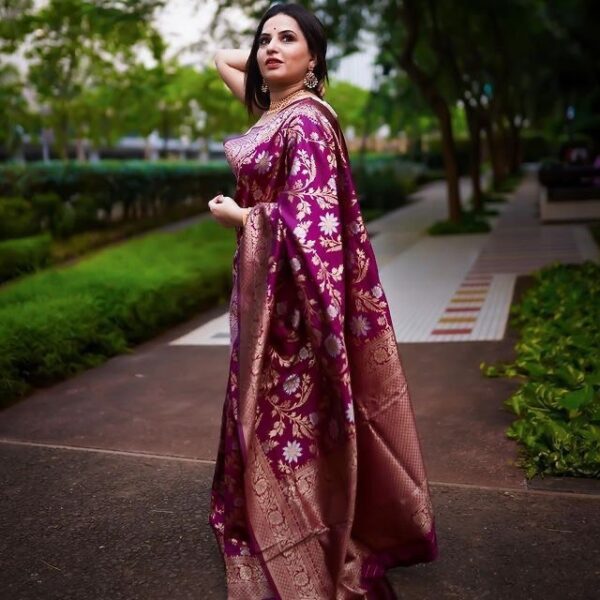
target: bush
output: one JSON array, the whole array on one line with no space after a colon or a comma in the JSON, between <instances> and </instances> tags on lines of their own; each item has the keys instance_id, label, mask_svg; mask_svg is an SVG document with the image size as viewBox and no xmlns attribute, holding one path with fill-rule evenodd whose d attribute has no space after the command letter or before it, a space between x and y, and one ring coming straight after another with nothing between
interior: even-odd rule
<instances>
[{"instance_id":1,"label":"bush","mask_svg":"<svg viewBox=\"0 0 600 600\"><path fill-rule=\"evenodd\" d=\"M431 235L451 235L475 233L485 233L490 231L491 229L487 221L480 218L480 213L470 212L464 211L460 222L456 223L449 220L439 221L430 226L426 231Z\"/></svg>"},{"instance_id":2,"label":"bush","mask_svg":"<svg viewBox=\"0 0 600 600\"><path fill-rule=\"evenodd\" d=\"M225 161L202 164L195 162L159 163L140 161L104 161L100 163L74 163L57 161L50 164L6 165L0 167L0 190L4 195L19 198L27 207L33 229L22 235L28 235L46 229L61 237L111 224L116 220L130 221L164 214L182 204L192 202L205 207L207 201L219 192L232 195L235 181L229 167Z\"/></svg>"},{"instance_id":3,"label":"bush","mask_svg":"<svg viewBox=\"0 0 600 600\"><path fill-rule=\"evenodd\" d=\"M442 149L441 140L431 140L427 151L423 153L424 162L428 169L435 171L442 171L444 168L444 163ZM470 160L470 139L460 138L455 139L456 155L460 175L467 175L469 170Z\"/></svg>"},{"instance_id":4,"label":"bush","mask_svg":"<svg viewBox=\"0 0 600 600\"><path fill-rule=\"evenodd\" d=\"M512 193L518 186L522 180L523 177L521 173L511 175L502 180L494 189L493 192L504 193Z\"/></svg>"},{"instance_id":5,"label":"bush","mask_svg":"<svg viewBox=\"0 0 600 600\"><path fill-rule=\"evenodd\" d=\"M36 236L0 242L0 283L25 273L30 272L44 267L50 262L51 244L51 237L47 234L44 234Z\"/></svg>"},{"instance_id":6,"label":"bush","mask_svg":"<svg viewBox=\"0 0 600 600\"><path fill-rule=\"evenodd\" d=\"M33 388L57 381L124 351L132 345L152 337L167 327L183 320L227 298L230 288L231 258L234 248L234 236L211 221L204 221L194 227L173 233L150 234L117 247L104 250L72 266L60 269L54 268L33 275L0 290L0 404L13 401Z\"/></svg>"},{"instance_id":7,"label":"bush","mask_svg":"<svg viewBox=\"0 0 600 600\"><path fill-rule=\"evenodd\" d=\"M30 202L22 198L14 197L5 197L0 199L0 240L23 237L32 235L40 231L40 226L37 220L35 212Z\"/></svg>"},{"instance_id":8,"label":"bush","mask_svg":"<svg viewBox=\"0 0 600 600\"><path fill-rule=\"evenodd\" d=\"M551 140L542 133L536 132L523 132L521 138L522 162L538 162L543 158L548 156L555 155L558 151L557 144L552 142Z\"/></svg>"},{"instance_id":9,"label":"bush","mask_svg":"<svg viewBox=\"0 0 600 600\"><path fill-rule=\"evenodd\" d=\"M521 379L524 383L504 404L519 418L507 429L507 435L521 444L519 464L525 468L528 477L541 474L600 477L600 334L600 265L589 261L580 265L552 265L535 273L535 285L527 291L520 303L511 308L511 323L520 330L520 339L515 348L517 356L513 363L492 365L481 363L483 374L492 377L502 376Z\"/></svg>"},{"instance_id":10,"label":"bush","mask_svg":"<svg viewBox=\"0 0 600 600\"><path fill-rule=\"evenodd\" d=\"M383 213L396 208L405 203L408 195L416 190L416 178L424 170L423 166L402 159L394 155L384 156L368 157L364 161L358 162L353 168L353 177L360 200L361 208L365 211L371 211L371 214Z\"/></svg>"},{"instance_id":11,"label":"bush","mask_svg":"<svg viewBox=\"0 0 600 600\"><path fill-rule=\"evenodd\" d=\"M507 199L505 195L501 193L489 192L482 192L482 199L485 204L492 204L506 203Z\"/></svg>"}]
</instances>

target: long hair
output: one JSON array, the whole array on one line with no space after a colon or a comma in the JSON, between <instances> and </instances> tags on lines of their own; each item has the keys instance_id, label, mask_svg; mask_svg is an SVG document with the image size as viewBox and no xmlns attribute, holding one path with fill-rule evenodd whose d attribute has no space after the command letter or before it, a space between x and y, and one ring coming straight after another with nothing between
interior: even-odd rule
<instances>
[{"instance_id":1,"label":"long hair","mask_svg":"<svg viewBox=\"0 0 600 600\"><path fill-rule=\"evenodd\" d=\"M258 25L246 65L245 88L245 98L244 103L250 116L252 116L254 105L264 110L268 109L270 102L268 92L261 91L262 78L257 59L257 53L259 46L259 39L264 23L276 14L283 13L295 19L307 42L309 52L316 56L316 64L313 71L318 80L317 86L311 91L321 98L323 96L318 90L321 84L325 79L329 83L326 61L327 42L325 30L320 20L303 6L291 3L273 4L263 15Z\"/></svg>"}]
</instances>

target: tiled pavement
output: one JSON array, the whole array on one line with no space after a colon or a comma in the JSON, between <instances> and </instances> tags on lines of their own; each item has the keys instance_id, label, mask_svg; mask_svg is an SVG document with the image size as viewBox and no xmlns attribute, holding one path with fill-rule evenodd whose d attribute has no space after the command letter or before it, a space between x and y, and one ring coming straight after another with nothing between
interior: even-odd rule
<instances>
[{"instance_id":1,"label":"tiled pavement","mask_svg":"<svg viewBox=\"0 0 600 600\"><path fill-rule=\"evenodd\" d=\"M478 341L503 339L516 277L536 270L555 261L567 263L580 263L587 259L598 260L598 250L584 224L541 225L537 216L537 181L531 173L507 203L494 205L500 215L489 219L493 228L489 234L480 234L433 237L424 234L426 227L446 214L444 183L432 183L416 194L412 202L369 226L384 288L388 297L398 342ZM223 314L200 328L189 332L172 343L176 345L229 345L228 314ZM469 197L470 187L467 181L462 181L463 198Z\"/></svg>"}]
</instances>

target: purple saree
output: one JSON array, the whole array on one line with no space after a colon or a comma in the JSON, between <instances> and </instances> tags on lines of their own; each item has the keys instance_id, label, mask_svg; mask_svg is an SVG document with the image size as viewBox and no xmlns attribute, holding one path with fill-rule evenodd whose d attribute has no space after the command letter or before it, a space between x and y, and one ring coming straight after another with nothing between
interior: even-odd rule
<instances>
[{"instance_id":1,"label":"purple saree","mask_svg":"<svg viewBox=\"0 0 600 600\"><path fill-rule=\"evenodd\" d=\"M237 230L238 245L233 261L233 289L230 308L231 362L211 498L210 522L224 558L229 600L341 600L394 597L383 575L390 567L434 560L438 553L428 485L409 394L398 352L390 315L358 204L343 135L329 106L315 97L294 101L267 122L225 142L225 153L237 179L236 202L251 209L245 228Z\"/></svg>"}]
</instances>

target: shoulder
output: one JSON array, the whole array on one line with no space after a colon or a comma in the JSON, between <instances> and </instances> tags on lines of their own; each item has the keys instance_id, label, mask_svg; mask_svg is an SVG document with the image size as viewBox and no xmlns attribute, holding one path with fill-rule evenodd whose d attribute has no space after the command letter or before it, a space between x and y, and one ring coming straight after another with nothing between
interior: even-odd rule
<instances>
[{"instance_id":1,"label":"shoulder","mask_svg":"<svg viewBox=\"0 0 600 600\"><path fill-rule=\"evenodd\" d=\"M326 101L316 98L306 98L292 105L286 122L286 129L288 134L292 137L302 136L308 139L322 138L329 139L336 137L339 127L337 120L337 115L331 106Z\"/></svg>"}]
</instances>

